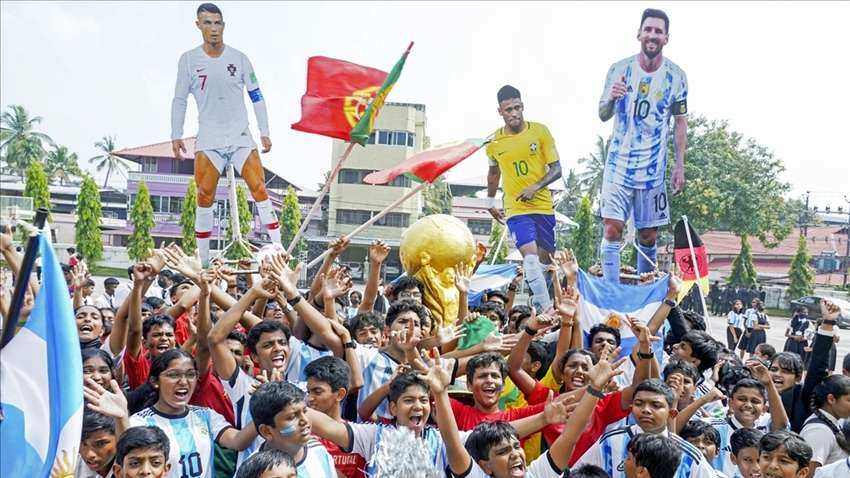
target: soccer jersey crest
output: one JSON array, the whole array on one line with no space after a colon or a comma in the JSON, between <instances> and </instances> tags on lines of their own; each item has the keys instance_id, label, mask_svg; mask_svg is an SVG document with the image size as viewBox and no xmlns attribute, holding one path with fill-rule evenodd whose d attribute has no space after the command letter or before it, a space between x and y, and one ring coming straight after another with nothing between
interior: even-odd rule
<instances>
[{"instance_id":1,"label":"soccer jersey crest","mask_svg":"<svg viewBox=\"0 0 850 478\"><path fill-rule=\"evenodd\" d=\"M538 145L536 142L532 142L529 146L530 154L534 155L535 154L536 154L538 149Z\"/></svg>"},{"instance_id":2,"label":"soccer jersey crest","mask_svg":"<svg viewBox=\"0 0 850 478\"><path fill-rule=\"evenodd\" d=\"M234 77L237 69L235 65L233 63L229 63L227 67L227 71L229 72L231 77Z\"/></svg>"}]
</instances>

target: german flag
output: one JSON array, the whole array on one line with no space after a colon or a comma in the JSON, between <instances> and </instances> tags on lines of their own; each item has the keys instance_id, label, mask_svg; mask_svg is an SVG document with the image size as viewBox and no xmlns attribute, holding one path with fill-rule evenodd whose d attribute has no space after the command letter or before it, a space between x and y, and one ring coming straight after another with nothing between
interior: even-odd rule
<instances>
[{"instance_id":1,"label":"german flag","mask_svg":"<svg viewBox=\"0 0 850 478\"><path fill-rule=\"evenodd\" d=\"M678 299L680 302L691 289L694 283L699 283L704 295L709 293L708 269L708 261L707 252L701 239L694 229L685 221L681 219L674 225L674 253L675 261L680 271L683 282L683 286L679 293ZM688 232L690 233L691 244L688 240ZM693 247L693 256L691 252L690 243ZM694 256L696 260L696 266L694 262Z\"/></svg>"}]
</instances>

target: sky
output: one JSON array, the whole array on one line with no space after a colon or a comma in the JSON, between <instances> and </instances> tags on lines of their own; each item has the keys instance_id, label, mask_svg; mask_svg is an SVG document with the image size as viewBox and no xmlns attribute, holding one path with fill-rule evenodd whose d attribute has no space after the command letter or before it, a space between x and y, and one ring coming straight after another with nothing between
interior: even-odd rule
<instances>
[{"instance_id":1,"label":"sky","mask_svg":"<svg viewBox=\"0 0 850 478\"><path fill-rule=\"evenodd\" d=\"M411 40L416 42L404 71L388 100L426 104L427 132L433 145L489 134L503 123L496 111L496 90L508 83L522 90L526 119L547 124L555 139L564 170L582 170L576 161L594 150L597 136L610 136L611 126L598 120L597 107L608 66L640 51L636 35L643 8L662 8L670 15L670 40L663 53L688 73L690 113L728 121L731 127L770 149L787 167L781 178L791 183L796 198L812 190L812 205L837 207L850 197L850 153L835 142L848 136L850 101L845 82L850 76L850 62L841 59L850 43L850 2L751 3L643 2L598 3L514 2L370 2L320 3L218 2L226 19L224 42L246 53L252 61L268 106L273 151L261 158L266 166L297 185L313 189L331 165L331 139L289 129L300 117L300 98L305 89L307 57L323 54L388 71ZM170 108L179 56L202 42L194 23L197 2L4 2L0 3L0 106L19 104L44 119L39 129L79 155L81 166L91 168L87 159L97 154L94 143L105 135L116 135L119 147L133 147L170 139ZM480 152L448 173L449 180L484 180L488 163ZM197 130L195 101L190 100L185 130L188 136ZM253 131L256 122L249 107Z\"/></svg>"}]
</instances>

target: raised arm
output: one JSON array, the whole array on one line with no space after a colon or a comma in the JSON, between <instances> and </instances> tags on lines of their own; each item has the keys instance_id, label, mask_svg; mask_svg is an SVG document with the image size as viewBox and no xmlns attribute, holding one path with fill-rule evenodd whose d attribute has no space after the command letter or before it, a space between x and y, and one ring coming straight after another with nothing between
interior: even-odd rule
<instances>
[{"instance_id":1,"label":"raised arm","mask_svg":"<svg viewBox=\"0 0 850 478\"><path fill-rule=\"evenodd\" d=\"M358 308L358 313L370 312L373 309L377 296L382 264L387 259L390 249L383 240L376 240L371 245L369 249L369 270L366 284L361 303Z\"/></svg>"},{"instance_id":2,"label":"raised arm","mask_svg":"<svg viewBox=\"0 0 850 478\"><path fill-rule=\"evenodd\" d=\"M334 333L328 320L310 304L308 300L298 299L300 295L296 287L294 278L297 278L303 264L299 263L295 270L290 269L281 256L276 256L273 260L274 266L272 272L272 277L278 284L286 299L292 306L319 342L330 349L337 357L343 357L343 347L338 336Z\"/></svg>"},{"instance_id":3,"label":"raised arm","mask_svg":"<svg viewBox=\"0 0 850 478\"><path fill-rule=\"evenodd\" d=\"M330 241L328 248L329 252L325 257L320 268L317 272L311 285L308 295L308 299L312 300L319 294L321 287L320 278L321 278L330 271L332 265L339 255L347 248L351 241L341 236L340 238Z\"/></svg>"},{"instance_id":4,"label":"raised arm","mask_svg":"<svg viewBox=\"0 0 850 478\"><path fill-rule=\"evenodd\" d=\"M713 402L722 400L726 398L723 393L719 389L715 387L707 393L694 400L683 409L679 411L673 420L675 424L672 431L678 434L684 427L696 412L703 407Z\"/></svg>"},{"instance_id":5,"label":"raised arm","mask_svg":"<svg viewBox=\"0 0 850 478\"><path fill-rule=\"evenodd\" d=\"M590 393L584 393L566 423L562 433L549 448L549 457L554 465L562 470L566 469L576 443L583 432L591 417L602 391L609 381L623 371L617 369L624 363L625 357L612 364L608 359L608 355L603 353L602 358L588 371Z\"/></svg>"},{"instance_id":6,"label":"raised arm","mask_svg":"<svg viewBox=\"0 0 850 478\"><path fill-rule=\"evenodd\" d=\"M325 414L308 407L306 413L311 423L313 433L321 438L328 440L336 444L342 451L350 451L352 446L351 437L349 436L348 429L345 423L336 421Z\"/></svg>"},{"instance_id":7,"label":"raised arm","mask_svg":"<svg viewBox=\"0 0 850 478\"><path fill-rule=\"evenodd\" d=\"M749 360L746 365L750 370L755 378L764 386L767 391L769 409L771 417L771 431L784 430L788 425L788 417L779 392L772 380L771 374L765 365L760 360Z\"/></svg>"},{"instance_id":8,"label":"raised arm","mask_svg":"<svg viewBox=\"0 0 850 478\"><path fill-rule=\"evenodd\" d=\"M445 445L448 467L454 475L461 475L469 470L472 464L470 456L466 450L460 436L456 420L451 405L447 388L452 379L449 372L438 365L439 353L435 351L437 359L429 362L429 368L425 377L435 401L435 413L434 417Z\"/></svg>"},{"instance_id":9,"label":"raised arm","mask_svg":"<svg viewBox=\"0 0 850 478\"><path fill-rule=\"evenodd\" d=\"M196 337L195 358L198 369L199 376L205 376L210 366L211 352L209 344L208 335L212 327L212 323L210 313L210 289L215 286L211 284L213 279L210 273L204 272L196 284L199 288L200 293L198 303L196 323Z\"/></svg>"},{"instance_id":10,"label":"raised arm","mask_svg":"<svg viewBox=\"0 0 850 478\"><path fill-rule=\"evenodd\" d=\"M654 357L648 358L651 353L651 340L656 338L650 335L648 327L636 318L627 317L631 329L634 335L638 340L638 346L634 348L630 359L636 364L631 384L622 391L620 405L624 410L631 404L633 397L635 388L641 383L652 376Z\"/></svg>"},{"instance_id":11,"label":"raised arm","mask_svg":"<svg viewBox=\"0 0 850 478\"><path fill-rule=\"evenodd\" d=\"M456 323L463 321L463 319L469 315L468 300L468 295L471 283L472 273L472 268L464 263L458 263L455 268L455 285L459 293L459 305L457 321Z\"/></svg>"},{"instance_id":12,"label":"raised arm","mask_svg":"<svg viewBox=\"0 0 850 478\"><path fill-rule=\"evenodd\" d=\"M513 352L509 355L508 364L510 377L523 394L527 396L531 394L538 382L521 368L522 362L528 349L529 345L534 338L540 331L551 327L554 322L555 318L550 316L535 314L532 308L532 315L526 323L526 327L524 331L520 331L516 347Z\"/></svg>"},{"instance_id":13,"label":"raised arm","mask_svg":"<svg viewBox=\"0 0 850 478\"><path fill-rule=\"evenodd\" d=\"M669 274L668 290L664 301L661 303L653 316L647 324L647 326L651 335L655 335L664 323L668 316L672 308L668 303L668 301L676 302L680 290L682 286L682 280L674 273Z\"/></svg>"},{"instance_id":14,"label":"raised arm","mask_svg":"<svg viewBox=\"0 0 850 478\"><path fill-rule=\"evenodd\" d=\"M226 339L242 315L258 297L264 296L269 297L273 296L275 287L273 282L269 279L265 279L257 283L223 314L209 332L208 337L208 342L214 366L218 376L225 380L232 377L238 366L236 361L226 343Z\"/></svg>"}]
</instances>

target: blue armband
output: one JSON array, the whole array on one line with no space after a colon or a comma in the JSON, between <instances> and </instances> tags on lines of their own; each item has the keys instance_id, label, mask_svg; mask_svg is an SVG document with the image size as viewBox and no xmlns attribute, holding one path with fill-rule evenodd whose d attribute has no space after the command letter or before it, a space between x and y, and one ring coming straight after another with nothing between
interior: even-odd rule
<instances>
[{"instance_id":1,"label":"blue armband","mask_svg":"<svg viewBox=\"0 0 850 478\"><path fill-rule=\"evenodd\" d=\"M255 103L262 101L263 101L263 97L259 87L257 89L247 91L252 102Z\"/></svg>"}]
</instances>

